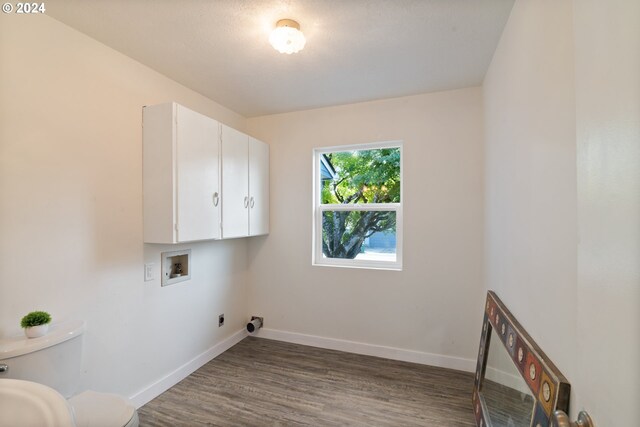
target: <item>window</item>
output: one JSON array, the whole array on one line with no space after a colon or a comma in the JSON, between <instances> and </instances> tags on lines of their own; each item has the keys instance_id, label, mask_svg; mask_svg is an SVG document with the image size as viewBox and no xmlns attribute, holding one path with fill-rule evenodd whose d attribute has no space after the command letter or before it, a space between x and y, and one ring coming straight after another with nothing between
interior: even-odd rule
<instances>
[{"instance_id":1,"label":"window","mask_svg":"<svg viewBox=\"0 0 640 427\"><path fill-rule=\"evenodd\" d=\"M385 142L359 145L314 149L314 214L313 265L392 269L401 270L402 263L402 142Z\"/></svg>"}]
</instances>

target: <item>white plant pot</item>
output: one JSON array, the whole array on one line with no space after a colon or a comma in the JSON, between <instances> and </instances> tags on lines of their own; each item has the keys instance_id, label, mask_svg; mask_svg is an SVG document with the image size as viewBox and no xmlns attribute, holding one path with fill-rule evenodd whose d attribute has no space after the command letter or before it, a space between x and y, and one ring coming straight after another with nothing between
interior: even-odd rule
<instances>
[{"instance_id":1,"label":"white plant pot","mask_svg":"<svg viewBox=\"0 0 640 427\"><path fill-rule=\"evenodd\" d=\"M41 325L25 328L25 335L29 338L34 338L41 337L47 334L49 328L49 324L45 324Z\"/></svg>"}]
</instances>

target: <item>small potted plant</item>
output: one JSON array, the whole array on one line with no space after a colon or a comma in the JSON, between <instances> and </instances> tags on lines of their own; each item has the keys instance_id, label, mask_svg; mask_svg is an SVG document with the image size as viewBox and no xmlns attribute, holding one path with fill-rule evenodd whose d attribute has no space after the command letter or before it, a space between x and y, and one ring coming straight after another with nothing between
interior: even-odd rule
<instances>
[{"instance_id":1,"label":"small potted plant","mask_svg":"<svg viewBox=\"0 0 640 427\"><path fill-rule=\"evenodd\" d=\"M34 311L29 313L22 318L20 323L21 327L25 329L25 335L29 338L34 338L44 336L48 332L49 324L52 319L50 314L44 311Z\"/></svg>"}]
</instances>

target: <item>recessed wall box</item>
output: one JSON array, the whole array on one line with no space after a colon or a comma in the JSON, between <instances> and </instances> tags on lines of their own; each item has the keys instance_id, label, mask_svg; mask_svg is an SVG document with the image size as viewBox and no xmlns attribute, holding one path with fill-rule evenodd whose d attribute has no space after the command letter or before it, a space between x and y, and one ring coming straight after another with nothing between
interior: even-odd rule
<instances>
[{"instance_id":1,"label":"recessed wall box","mask_svg":"<svg viewBox=\"0 0 640 427\"><path fill-rule=\"evenodd\" d=\"M190 280L191 272L191 252L190 248L185 250L166 252L161 253L162 263L162 278L161 285L165 286L188 280Z\"/></svg>"}]
</instances>

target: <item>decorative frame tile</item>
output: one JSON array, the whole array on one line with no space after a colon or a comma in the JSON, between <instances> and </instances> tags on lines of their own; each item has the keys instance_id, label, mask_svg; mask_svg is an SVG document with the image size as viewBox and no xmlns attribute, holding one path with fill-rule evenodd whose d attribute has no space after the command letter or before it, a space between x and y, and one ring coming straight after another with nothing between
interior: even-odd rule
<instances>
[{"instance_id":1,"label":"decorative frame tile","mask_svg":"<svg viewBox=\"0 0 640 427\"><path fill-rule=\"evenodd\" d=\"M491 423L482 393L482 384L485 374L490 346L491 331L495 328L501 343L495 342L494 345L503 345L529 388L535 400L535 405L532 411L530 427L551 427L551 414L558 409L568 412L570 391L570 385L568 381L540 348L493 291L488 291L486 300L472 400L477 427L491 427Z\"/></svg>"}]
</instances>

